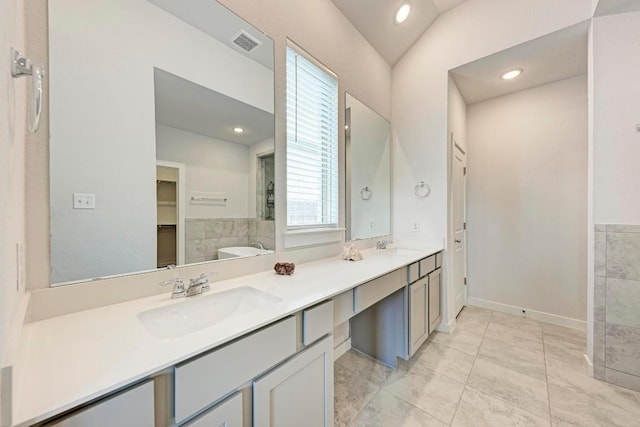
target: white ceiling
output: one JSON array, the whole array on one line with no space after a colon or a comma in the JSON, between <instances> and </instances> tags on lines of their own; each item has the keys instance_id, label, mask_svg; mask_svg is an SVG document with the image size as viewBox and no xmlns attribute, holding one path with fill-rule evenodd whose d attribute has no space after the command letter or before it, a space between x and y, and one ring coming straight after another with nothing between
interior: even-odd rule
<instances>
[{"instance_id":1,"label":"white ceiling","mask_svg":"<svg viewBox=\"0 0 640 427\"><path fill-rule=\"evenodd\" d=\"M262 32L216 1L208 0L192 0L186 1L164 0L147 0L160 8L209 35L240 53L273 70L273 41ZM244 30L259 41L261 45L248 53L230 42L237 35L240 30Z\"/></svg>"},{"instance_id":2,"label":"white ceiling","mask_svg":"<svg viewBox=\"0 0 640 427\"><path fill-rule=\"evenodd\" d=\"M640 0L599 0L599 2L594 16L610 15L611 14L623 13L636 11L640 11Z\"/></svg>"},{"instance_id":3,"label":"white ceiling","mask_svg":"<svg viewBox=\"0 0 640 427\"><path fill-rule=\"evenodd\" d=\"M162 70L154 68L156 123L207 136L220 140L249 145L274 137L274 118L272 114ZM244 127L245 131L241 134L236 134L232 129L236 126Z\"/></svg>"},{"instance_id":4,"label":"white ceiling","mask_svg":"<svg viewBox=\"0 0 640 427\"><path fill-rule=\"evenodd\" d=\"M394 65L408 49L427 29L439 15L462 3L467 0L411 0L411 13L405 22L398 24L394 21L396 10L407 0L331 0L347 18L363 35L367 40L390 65Z\"/></svg>"},{"instance_id":5,"label":"white ceiling","mask_svg":"<svg viewBox=\"0 0 640 427\"><path fill-rule=\"evenodd\" d=\"M451 71L452 76L467 103L470 104L549 83L573 77L587 73L588 35L589 22L585 22L550 34L461 66ZM507 81L500 78L502 74L517 67L524 70L520 77Z\"/></svg>"}]
</instances>

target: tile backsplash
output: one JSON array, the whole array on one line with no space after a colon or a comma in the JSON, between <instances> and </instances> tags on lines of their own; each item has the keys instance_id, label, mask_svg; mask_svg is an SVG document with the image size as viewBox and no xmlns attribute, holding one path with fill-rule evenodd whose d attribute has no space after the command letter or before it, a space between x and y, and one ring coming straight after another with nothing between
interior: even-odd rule
<instances>
[{"instance_id":1,"label":"tile backsplash","mask_svg":"<svg viewBox=\"0 0 640 427\"><path fill-rule=\"evenodd\" d=\"M186 219L186 235L185 260L187 264L218 259L218 248L237 246L248 246L255 242L262 243L266 249L275 250L275 221L260 220L253 218L199 218L199 219Z\"/></svg>"},{"instance_id":2,"label":"tile backsplash","mask_svg":"<svg viewBox=\"0 0 640 427\"><path fill-rule=\"evenodd\" d=\"M636 390L640 391L640 225L629 225L597 224L595 228L595 282L594 305L594 373L596 378Z\"/></svg>"}]
</instances>

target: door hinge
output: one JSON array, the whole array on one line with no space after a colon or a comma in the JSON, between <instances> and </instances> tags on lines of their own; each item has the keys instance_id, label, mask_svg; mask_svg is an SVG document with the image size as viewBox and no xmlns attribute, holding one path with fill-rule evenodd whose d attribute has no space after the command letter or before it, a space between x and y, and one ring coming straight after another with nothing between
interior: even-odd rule
<instances>
[{"instance_id":1,"label":"door hinge","mask_svg":"<svg viewBox=\"0 0 640 427\"><path fill-rule=\"evenodd\" d=\"M467 225L465 221L463 224L463 229L466 230L467 229Z\"/></svg>"},{"instance_id":2,"label":"door hinge","mask_svg":"<svg viewBox=\"0 0 640 427\"><path fill-rule=\"evenodd\" d=\"M464 285L467 285L467 279L465 276L464 281Z\"/></svg>"},{"instance_id":3,"label":"door hinge","mask_svg":"<svg viewBox=\"0 0 640 427\"><path fill-rule=\"evenodd\" d=\"M463 167L463 175L466 175L467 173L467 167Z\"/></svg>"}]
</instances>

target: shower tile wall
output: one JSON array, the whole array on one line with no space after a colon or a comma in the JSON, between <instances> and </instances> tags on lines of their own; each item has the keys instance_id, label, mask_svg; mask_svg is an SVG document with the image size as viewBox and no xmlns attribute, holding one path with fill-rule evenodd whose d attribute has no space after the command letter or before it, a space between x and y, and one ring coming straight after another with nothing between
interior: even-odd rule
<instances>
[{"instance_id":1,"label":"shower tile wall","mask_svg":"<svg viewBox=\"0 0 640 427\"><path fill-rule=\"evenodd\" d=\"M266 249L275 250L275 221L271 220L263 220L252 218L254 219L249 219L249 241L262 243Z\"/></svg>"},{"instance_id":2,"label":"shower tile wall","mask_svg":"<svg viewBox=\"0 0 640 427\"><path fill-rule=\"evenodd\" d=\"M632 389L640 391L640 225L609 225L595 225L595 277L594 312L594 370L596 378Z\"/></svg>"},{"instance_id":3,"label":"shower tile wall","mask_svg":"<svg viewBox=\"0 0 640 427\"><path fill-rule=\"evenodd\" d=\"M203 219L186 219L186 231L185 260L186 264L218 259L218 248L237 246L248 246L255 242L260 242L268 249L275 249L275 221L258 220L254 218L208 218Z\"/></svg>"}]
</instances>

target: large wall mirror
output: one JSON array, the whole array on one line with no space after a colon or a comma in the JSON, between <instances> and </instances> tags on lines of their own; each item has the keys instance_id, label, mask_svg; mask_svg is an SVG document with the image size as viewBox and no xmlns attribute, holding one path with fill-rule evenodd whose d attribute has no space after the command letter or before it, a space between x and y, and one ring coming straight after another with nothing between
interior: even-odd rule
<instances>
[{"instance_id":1,"label":"large wall mirror","mask_svg":"<svg viewBox=\"0 0 640 427\"><path fill-rule=\"evenodd\" d=\"M390 235L391 230L391 196L390 125L387 120L347 93L346 98L346 123L345 127L347 156L347 240L356 240L372 238Z\"/></svg>"},{"instance_id":2,"label":"large wall mirror","mask_svg":"<svg viewBox=\"0 0 640 427\"><path fill-rule=\"evenodd\" d=\"M275 205L273 41L214 0L192 0L185 2L169 0L57 0L49 2L50 108L51 283L58 284L157 269L161 267L272 252L275 248Z\"/></svg>"}]
</instances>

